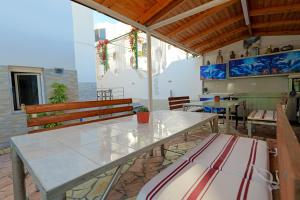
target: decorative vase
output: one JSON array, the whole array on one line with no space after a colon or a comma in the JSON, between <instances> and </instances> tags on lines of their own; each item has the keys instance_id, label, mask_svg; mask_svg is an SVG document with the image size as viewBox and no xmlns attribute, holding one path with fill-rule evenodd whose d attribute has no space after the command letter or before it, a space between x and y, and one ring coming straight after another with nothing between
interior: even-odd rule
<instances>
[{"instance_id":1,"label":"decorative vase","mask_svg":"<svg viewBox=\"0 0 300 200\"><path fill-rule=\"evenodd\" d=\"M222 52L220 49L216 60L216 64L223 64L223 59Z\"/></svg>"},{"instance_id":2,"label":"decorative vase","mask_svg":"<svg viewBox=\"0 0 300 200\"><path fill-rule=\"evenodd\" d=\"M137 112L136 116L137 114L137 119L138 123L148 123L149 122L149 118L150 114L149 112Z\"/></svg>"},{"instance_id":3,"label":"decorative vase","mask_svg":"<svg viewBox=\"0 0 300 200\"><path fill-rule=\"evenodd\" d=\"M230 58L231 59L235 59L236 57L235 53L233 52L235 51L231 51Z\"/></svg>"},{"instance_id":4,"label":"decorative vase","mask_svg":"<svg viewBox=\"0 0 300 200\"><path fill-rule=\"evenodd\" d=\"M220 96L214 96L214 102L218 103L219 101L220 103Z\"/></svg>"}]
</instances>

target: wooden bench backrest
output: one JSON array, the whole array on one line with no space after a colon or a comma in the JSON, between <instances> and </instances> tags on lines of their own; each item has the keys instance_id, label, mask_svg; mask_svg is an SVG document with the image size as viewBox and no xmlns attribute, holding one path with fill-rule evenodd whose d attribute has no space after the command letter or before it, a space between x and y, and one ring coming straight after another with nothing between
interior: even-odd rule
<instances>
[{"instance_id":1,"label":"wooden bench backrest","mask_svg":"<svg viewBox=\"0 0 300 200\"><path fill-rule=\"evenodd\" d=\"M179 97L169 97L168 99L169 105L169 109L171 110L183 108L183 104L188 103L190 103L190 99L189 96L183 96Z\"/></svg>"},{"instance_id":2,"label":"wooden bench backrest","mask_svg":"<svg viewBox=\"0 0 300 200\"><path fill-rule=\"evenodd\" d=\"M87 123L106 120L116 118L132 115L133 114L132 99L117 99L115 100L89 101L79 102L73 102L54 104L45 104L25 106L25 110L28 115L27 122L27 127L34 127L35 130L29 131L31 133L43 131L77 125ZM44 128L44 125L50 124L53 123L63 123L62 125L51 128ZM44 116L45 115L39 116L39 113L48 113L48 115ZM84 119L84 121L81 120Z\"/></svg>"},{"instance_id":3,"label":"wooden bench backrest","mask_svg":"<svg viewBox=\"0 0 300 200\"><path fill-rule=\"evenodd\" d=\"M284 111L283 110L281 105L277 105L277 134L278 160L279 169L280 189L280 196L282 200L293 200L300 199L300 146L296 136L290 124Z\"/></svg>"}]
</instances>

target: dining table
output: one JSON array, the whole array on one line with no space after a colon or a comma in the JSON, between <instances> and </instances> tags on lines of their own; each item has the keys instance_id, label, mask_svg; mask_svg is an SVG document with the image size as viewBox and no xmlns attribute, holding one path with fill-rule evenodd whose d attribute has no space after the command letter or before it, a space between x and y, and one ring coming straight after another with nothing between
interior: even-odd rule
<instances>
[{"instance_id":1,"label":"dining table","mask_svg":"<svg viewBox=\"0 0 300 200\"><path fill-rule=\"evenodd\" d=\"M25 171L30 174L34 183L41 194L42 200L60 200L66 198L66 191L114 168L116 169L111 180L101 198L105 199L112 187L117 181L121 174L122 169L128 161L144 153L150 152L157 146L162 145L176 137L185 134L195 128L208 123L212 123L212 133L218 133L218 116L213 113L202 113L178 111L162 110L151 112L149 122L144 124L139 124L135 115L109 120L56 129L33 134L27 134L10 138L12 160L14 195L15 199L20 200L26 200L25 175Z\"/></svg>"},{"instance_id":2,"label":"dining table","mask_svg":"<svg viewBox=\"0 0 300 200\"><path fill-rule=\"evenodd\" d=\"M221 108L225 109L226 114L225 115L225 129L226 133L230 133L231 129L230 116L231 109L236 109L235 112L238 112L237 107L238 106L242 106L243 108L243 118L244 126L245 128L246 112L246 102L243 100L222 100L218 102L212 101L195 101L188 103L183 104L183 110L187 110L192 107L199 107L203 108L205 107L209 107L211 108L211 112L212 114L215 107L215 109L219 109Z\"/></svg>"}]
</instances>

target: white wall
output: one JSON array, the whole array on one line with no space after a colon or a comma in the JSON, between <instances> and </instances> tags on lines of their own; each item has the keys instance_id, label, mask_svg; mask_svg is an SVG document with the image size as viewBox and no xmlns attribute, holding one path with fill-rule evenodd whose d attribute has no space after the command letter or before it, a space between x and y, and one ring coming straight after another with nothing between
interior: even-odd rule
<instances>
[{"instance_id":1,"label":"white wall","mask_svg":"<svg viewBox=\"0 0 300 200\"><path fill-rule=\"evenodd\" d=\"M199 67L202 63L201 57L196 59L181 60L171 63L170 65L164 72L153 77L153 99L162 99L166 100L170 95L170 90L172 90L174 96L179 96L188 95L193 99L197 99L202 92L202 83L200 80L200 67ZM121 70L118 74L115 74L110 71L108 71L100 81L99 88L107 88L124 87L125 97L129 97L139 99L147 99L148 91L147 80L147 76L146 72L142 71L138 71L131 69Z\"/></svg>"},{"instance_id":2,"label":"white wall","mask_svg":"<svg viewBox=\"0 0 300 200\"><path fill-rule=\"evenodd\" d=\"M204 87L207 87L209 92L215 92L246 93L250 94L257 93L268 96L271 93L288 93L288 80L287 76L279 76L277 77L260 77L256 78L252 77L247 77L239 79L217 80L210 80L204 81ZM294 46L294 49L300 49L300 38L299 34L294 36L269 36L261 37L260 53L263 54L270 44L272 48L276 47L280 48L283 46L290 44ZM238 58L241 54L245 55L245 51L243 48L243 41L239 41L232 44L221 48L224 62L228 63L230 52L234 51ZM215 63L218 53L219 49L208 53L204 55L205 64L208 59L211 63Z\"/></svg>"},{"instance_id":3,"label":"white wall","mask_svg":"<svg viewBox=\"0 0 300 200\"><path fill-rule=\"evenodd\" d=\"M267 48L271 45L272 48L277 47L282 48L280 47L288 45L290 44L294 46L294 49L299 49L300 47L300 35L288 35L284 36L265 36L261 37L260 54L264 54ZM222 54L224 59L224 62L228 62L231 51L234 51L236 55L236 58L239 58L242 53L244 56L246 51L243 48L243 40L242 40L226 46L216 50L208 53L204 55L204 63L206 64L208 59L212 65L213 64L216 63L216 59L219 50L222 50Z\"/></svg>"},{"instance_id":4,"label":"white wall","mask_svg":"<svg viewBox=\"0 0 300 200\"><path fill-rule=\"evenodd\" d=\"M93 14L92 10L76 3L72 3L73 24L75 47L75 64L78 74L78 82L91 82L96 83L96 69L95 46Z\"/></svg>"},{"instance_id":5,"label":"white wall","mask_svg":"<svg viewBox=\"0 0 300 200\"><path fill-rule=\"evenodd\" d=\"M0 65L13 65L39 67L63 67L67 69L74 69L74 50L73 29L71 4L69 0L18 0L11 0L9 1L2 1L0 8L0 25L1 29L0 34Z\"/></svg>"}]
</instances>

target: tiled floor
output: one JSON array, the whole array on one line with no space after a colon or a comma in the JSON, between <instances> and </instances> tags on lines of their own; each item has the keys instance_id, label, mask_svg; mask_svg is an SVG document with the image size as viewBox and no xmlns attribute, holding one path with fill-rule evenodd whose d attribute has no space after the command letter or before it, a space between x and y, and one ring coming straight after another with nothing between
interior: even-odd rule
<instances>
[{"instance_id":1,"label":"tiled floor","mask_svg":"<svg viewBox=\"0 0 300 200\"><path fill-rule=\"evenodd\" d=\"M165 147L175 152L169 151L166 152L165 158L161 157L159 148L155 149L152 157L148 153L140 156L133 160L129 161L123 169L123 172L119 180L109 195L109 199L135 199L138 192L146 182L178 158L187 151L197 145L201 140L207 136L210 132L208 127L201 127L189 134L187 143L185 142L183 137L179 137L173 140L165 146ZM100 198L115 169L113 169L103 174L102 174L78 186L67 192L67 199L81 200L96 200ZM11 163L10 156L8 153L9 149L0 150L0 200L12 200L13 198L12 178L11 171ZM275 138L275 129L265 126L258 126L256 130L255 136L268 137ZM26 179L27 191L30 200L41 199L29 175ZM247 134L247 130L241 125L238 129L239 133ZM295 131L300 137L300 128L295 126ZM220 125L220 132L224 131L223 125ZM232 129L233 134L237 132ZM173 153L178 152L182 154Z\"/></svg>"}]
</instances>

